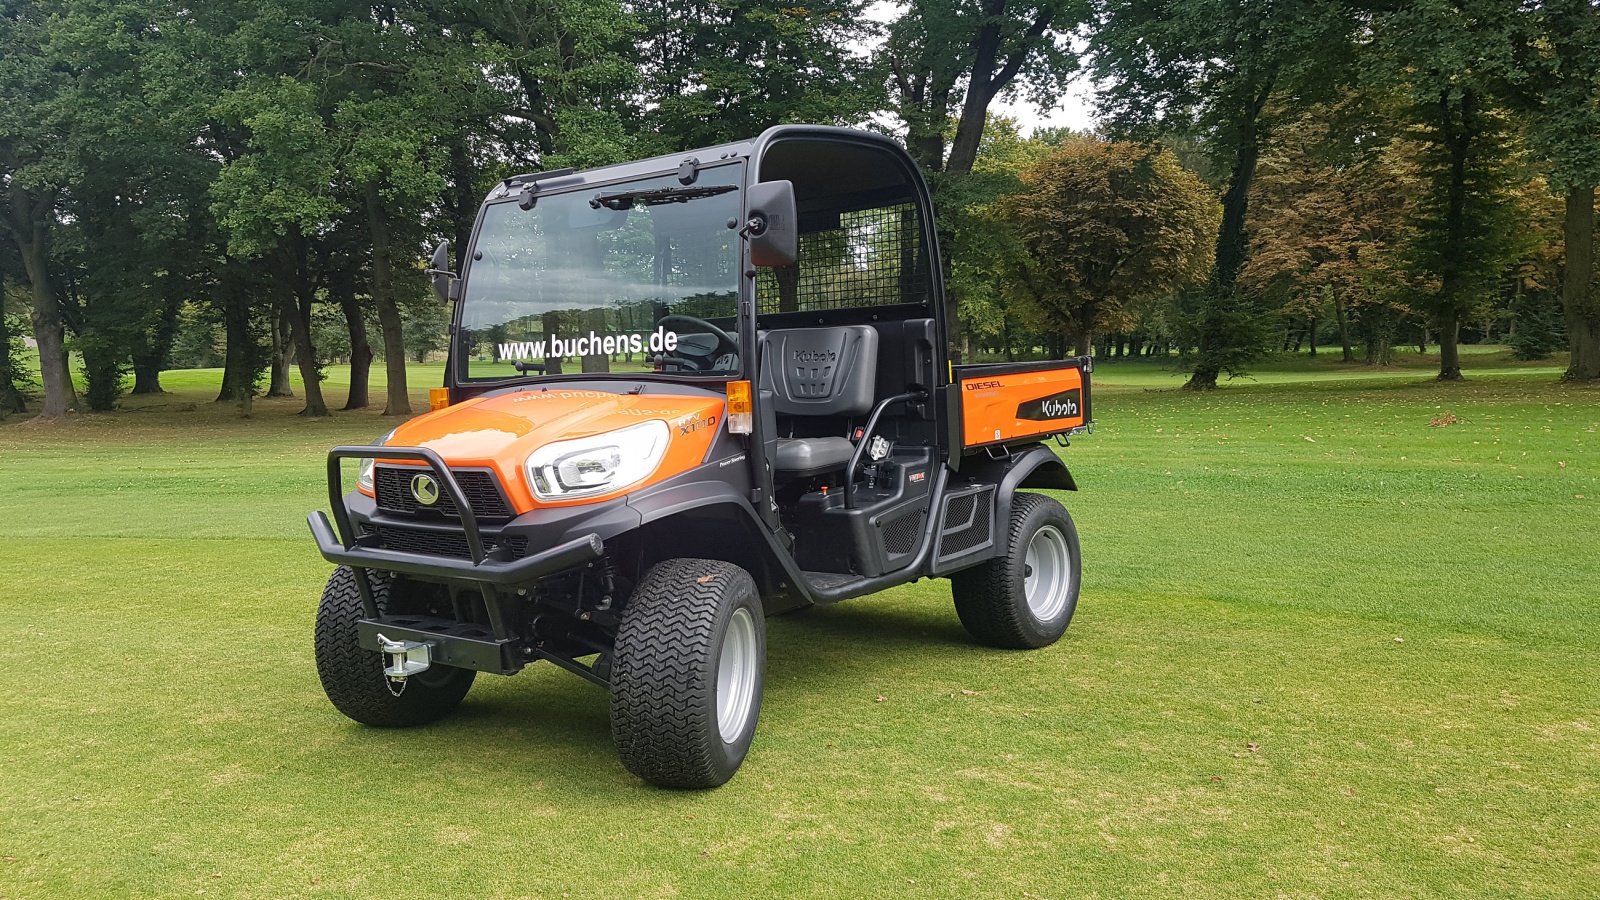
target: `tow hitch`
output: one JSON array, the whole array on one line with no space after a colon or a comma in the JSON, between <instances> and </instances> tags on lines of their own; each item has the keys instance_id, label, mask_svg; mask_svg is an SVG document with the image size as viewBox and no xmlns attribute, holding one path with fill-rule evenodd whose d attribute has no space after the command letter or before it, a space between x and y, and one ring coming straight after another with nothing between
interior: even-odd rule
<instances>
[{"instance_id":1,"label":"tow hitch","mask_svg":"<svg viewBox=\"0 0 1600 900\"><path fill-rule=\"evenodd\" d=\"M380 633L377 637L380 649L384 658L384 673L395 686L403 686L407 678L427 670L430 666L431 661L429 644L421 642L408 640L392 641Z\"/></svg>"}]
</instances>

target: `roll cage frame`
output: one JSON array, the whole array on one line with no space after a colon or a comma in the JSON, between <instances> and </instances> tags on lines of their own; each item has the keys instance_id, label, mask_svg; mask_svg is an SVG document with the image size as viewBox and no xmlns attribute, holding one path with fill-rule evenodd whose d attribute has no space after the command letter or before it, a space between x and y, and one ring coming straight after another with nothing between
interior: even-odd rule
<instances>
[{"instance_id":1,"label":"roll cage frame","mask_svg":"<svg viewBox=\"0 0 1600 900\"><path fill-rule=\"evenodd\" d=\"M913 193L930 284L925 303L802 311L818 325L851 324L909 318L931 318L935 324L932 400L941 401L951 382L943 270L931 194L917 166L899 143L886 136L831 126L785 125L771 127L754 139L578 172L568 169L514 176L495 186L480 207L466 247L460 255L462 268L453 296L445 385L451 404L510 387L573 379L694 385L724 391L729 381L742 380L761 385L761 354L756 351L762 316L758 312L757 282L759 269L751 263L749 242L740 240L735 322L740 346L740 374L703 376L677 374L663 378L647 373L586 373L582 375L523 375L492 379L465 378L465 355L460 347L465 289L471 278L472 256L489 205L526 193L536 196L601 189L619 184L672 175L689 185L700 170L743 162L743 177L739 189L742 213L748 213L749 186L761 181L761 165L773 148L793 141L858 146L882 151L896 161ZM761 412L762 392L754 389L755 416L745 455L753 487L751 503L768 527L778 527L777 511L772 508L773 474L763 451L769 437ZM955 463L961 453L948 428L939 430L937 454L941 462Z\"/></svg>"}]
</instances>

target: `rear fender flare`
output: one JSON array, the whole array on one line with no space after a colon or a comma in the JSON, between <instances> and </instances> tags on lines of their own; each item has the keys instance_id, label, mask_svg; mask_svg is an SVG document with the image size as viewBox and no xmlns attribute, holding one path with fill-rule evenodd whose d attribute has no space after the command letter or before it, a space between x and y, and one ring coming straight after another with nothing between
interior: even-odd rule
<instances>
[{"instance_id":1,"label":"rear fender flare","mask_svg":"<svg viewBox=\"0 0 1600 900\"><path fill-rule=\"evenodd\" d=\"M996 538L996 553L1004 552L999 540L1009 529L1011 507L1015 493L1020 489L1029 488L1076 491L1077 485L1069 470L1056 453L1044 444L1036 443L1012 450L1009 456L999 459L965 460L961 474L980 483L996 484L993 531Z\"/></svg>"}]
</instances>

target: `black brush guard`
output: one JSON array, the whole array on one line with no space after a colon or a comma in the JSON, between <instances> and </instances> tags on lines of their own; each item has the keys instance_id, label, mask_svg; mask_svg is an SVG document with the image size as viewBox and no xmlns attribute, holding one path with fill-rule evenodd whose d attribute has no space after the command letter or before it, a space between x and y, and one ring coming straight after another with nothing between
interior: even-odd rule
<instances>
[{"instance_id":1,"label":"black brush guard","mask_svg":"<svg viewBox=\"0 0 1600 900\"><path fill-rule=\"evenodd\" d=\"M416 629L417 623L384 619L376 605L366 570L372 569L472 584L483 589L490 625L489 646L469 646L483 641L464 642L457 664L472 668L504 669L486 664L492 659L500 660L506 644L514 638L505 627L497 599L500 589L520 585L600 559L605 547L597 535L589 534L515 560L485 551L483 537L474 512L450 470L438 454L426 448L377 445L348 445L332 448L327 459L329 502L338 531L321 510L310 512L307 522L323 557L334 564L352 568L366 619L359 624L364 646L376 650L376 629L383 626L408 637L440 643L455 643L450 635ZM447 496L454 502L469 552L467 560L384 548L378 535L358 535L344 500L342 459L412 459L426 463Z\"/></svg>"}]
</instances>

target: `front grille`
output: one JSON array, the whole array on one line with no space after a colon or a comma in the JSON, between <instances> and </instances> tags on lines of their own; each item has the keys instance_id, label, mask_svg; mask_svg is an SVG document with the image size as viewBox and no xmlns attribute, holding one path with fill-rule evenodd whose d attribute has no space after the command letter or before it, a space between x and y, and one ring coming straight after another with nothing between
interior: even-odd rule
<instances>
[{"instance_id":1,"label":"front grille","mask_svg":"<svg viewBox=\"0 0 1600 900\"><path fill-rule=\"evenodd\" d=\"M459 517L455 504L441 486L441 496L434 506L422 506L411 493L411 483L414 475L431 473L431 468L414 466L379 466L375 467L374 482L377 504L381 509L410 515L425 514ZM475 516L481 519L507 519L511 517L511 510L493 474L489 471L474 469L452 469L451 472L466 498Z\"/></svg>"},{"instance_id":2,"label":"front grille","mask_svg":"<svg viewBox=\"0 0 1600 900\"><path fill-rule=\"evenodd\" d=\"M388 525L376 525L364 523L361 527L363 535L377 535L385 549L439 556L471 558L465 535L458 531L436 531ZM499 547L504 547L512 558L522 558L528 554L528 537L521 535L499 536L485 533L483 537L485 553L491 553Z\"/></svg>"}]
</instances>

